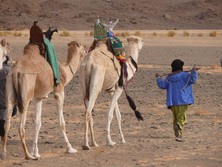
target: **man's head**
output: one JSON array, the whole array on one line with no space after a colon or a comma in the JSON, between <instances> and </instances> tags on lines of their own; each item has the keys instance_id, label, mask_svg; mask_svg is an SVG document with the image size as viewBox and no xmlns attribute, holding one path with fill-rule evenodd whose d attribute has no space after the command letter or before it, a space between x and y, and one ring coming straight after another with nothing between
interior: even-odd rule
<instances>
[{"instance_id":1,"label":"man's head","mask_svg":"<svg viewBox=\"0 0 222 167\"><path fill-rule=\"evenodd\" d=\"M171 63L172 71L173 72L184 70L183 69L184 62L179 59L176 59Z\"/></svg>"}]
</instances>

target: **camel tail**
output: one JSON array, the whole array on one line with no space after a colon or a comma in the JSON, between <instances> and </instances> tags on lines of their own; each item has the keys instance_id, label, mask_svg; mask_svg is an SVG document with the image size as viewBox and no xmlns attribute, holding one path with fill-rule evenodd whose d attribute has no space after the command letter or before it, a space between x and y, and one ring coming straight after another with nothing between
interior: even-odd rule
<instances>
[{"instance_id":1,"label":"camel tail","mask_svg":"<svg viewBox=\"0 0 222 167\"><path fill-rule=\"evenodd\" d=\"M133 109L136 116L139 122L141 119L143 122L144 119L139 111L138 111L136 106L134 102L130 96L126 94L126 97L128 101L131 108Z\"/></svg>"},{"instance_id":2,"label":"camel tail","mask_svg":"<svg viewBox=\"0 0 222 167\"><path fill-rule=\"evenodd\" d=\"M89 91L90 79L90 75L89 66L88 68L87 64L84 64L82 68L82 73L81 71L82 79L82 86L84 94L84 102L89 100Z\"/></svg>"},{"instance_id":3,"label":"camel tail","mask_svg":"<svg viewBox=\"0 0 222 167\"><path fill-rule=\"evenodd\" d=\"M19 110L20 113L23 113L24 108L21 94L21 85L19 84L20 72L19 72L14 76L13 77L13 83L14 95L17 102L17 106Z\"/></svg>"}]
</instances>

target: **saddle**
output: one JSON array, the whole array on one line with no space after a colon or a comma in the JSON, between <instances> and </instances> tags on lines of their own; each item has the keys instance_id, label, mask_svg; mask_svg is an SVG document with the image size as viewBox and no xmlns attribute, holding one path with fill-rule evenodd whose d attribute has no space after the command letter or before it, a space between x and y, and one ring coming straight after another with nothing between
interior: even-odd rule
<instances>
[{"instance_id":1,"label":"saddle","mask_svg":"<svg viewBox=\"0 0 222 167\"><path fill-rule=\"evenodd\" d=\"M122 86L123 86L123 77L127 78L128 74L127 71L127 67L125 63L126 62L124 50L124 47L122 43L118 38L113 35L115 34L110 35L109 33L111 33L105 29L104 25L103 25L100 23L96 23L94 26L94 40L89 50L89 52L95 49L98 40L99 41L105 41L109 51L117 58L120 63L121 67L121 71L119 81L119 85Z\"/></svg>"},{"instance_id":2,"label":"saddle","mask_svg":"<svg viewBox=\"0 0 222 167\"><path fill-rule=\"evenodd\" d=\"M120 85L118 86L123 86L123 82L124 84L123 78L127 78L128 77L127 66L125 62L125 57L122 59L120 59L120 55L122 55L123 49L122 47L117 44L118 48L115 48L114 50L112 43L111 38L105 38L107 39L102 39L106 44L108 49L116 58L119 62L121 67L121 70L118 83ZM99 40L94 40L90 48L90 51L94 50L98 41L101 41ZM118 56L117 54L118 52Z\"/></svg>"},{"instance_id":3,"label":"saddle","mask_svg":"<svg viewBox=\"0 0 222 167\"><path fill-rule=\"evenodd\" d=\"M94 38L97 40L102 40L107 38L107 32L104 26L100 23L96 23L94 26Z\"/></svg>"},{"instance_id":4,"label":"saddle","mask_svg":"<svg viewBox=\"0 0 222 167\"><path fill-rule=\"evenodd\" d=\"M34 21L34 23L30 30L30 43L35 44L39 46L40 53L44 58L46 54L47 56L47 60L49 63L51 65L54 76L54 83L56 87L60 82L60 72L57 58L53 44L50 41L54 32L58 32L58 30L56 29L52 30L50 26L46 32L43 32L39 26L37 26L37 22L39 21ZM45 39L44 37L45 34Z\"/></svg>"}]
</instances>

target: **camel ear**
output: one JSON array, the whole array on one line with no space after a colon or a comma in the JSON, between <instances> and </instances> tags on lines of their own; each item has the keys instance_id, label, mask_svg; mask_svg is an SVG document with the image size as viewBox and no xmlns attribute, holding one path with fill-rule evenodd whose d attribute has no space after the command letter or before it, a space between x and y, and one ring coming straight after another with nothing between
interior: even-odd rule
<instances>
[{"instance_id":1,"label":"camel ear","mask_svg":"<svg viewBox=\"0 0 222 167\"><path fill-rule=\"evenodd\" d=\"M2 47L3 46L6 46L6 40L4 38L1 42Z\"/></svg>"},{"instance_id":2,"label":"camel ear","mask_svg":"<svg viewBox=\"0 0 222 167\"><path fill-rule=\"evenodd\" d=\"M80 49L81 43L80 42L77 42L77 45Z\"/></svg>"},{"instance_id":3,"label":"camel ear","mask_svg":"<svg viewBox=\"0 0 222 167\"><path fill-rule=\"evenodd\" d=\"M127 37L127 42L131 41L129 40L133 41L137 43L139 42L138 38L134 38L133 36L133 38L129 37Z\"/></svg>"},{"instance_id":4,"label":"camel ear","mask_svg":"<svg viewBox=\"0 0 222 167\"><path fill-rule=\"evenodd\" d=\"M10 53L12 50L8 42L6 42L7 48Z\"/></svg>"},{"instance_id":5,"label":"camel ear","mask_svg":"<svg viewBox=\"0 0 222 167\"><path fill-rule=\"evenodd\" d=\"M135 41L137 43L140 41L136 38Z\"/></svg>"},{"instance_id":6,"label":"camel ear","mask_svg":"<svg viewBox=\"0 0 222 167\"><path fill-rule=\"evenodd\" d=\"M129 42L129 37L127 37L127 42Z\"/></svg>"}]
</instances>

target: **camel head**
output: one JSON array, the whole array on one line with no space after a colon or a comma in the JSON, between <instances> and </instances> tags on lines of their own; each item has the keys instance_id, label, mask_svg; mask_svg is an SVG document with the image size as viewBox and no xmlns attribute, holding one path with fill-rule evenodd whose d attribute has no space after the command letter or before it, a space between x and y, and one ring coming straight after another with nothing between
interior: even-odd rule
<instances>
[{"instance_id":1,"label":"camel head","mask_svg":"<svg viewBox=\"0 0 222 167\"><path fill-rule=\"evenodd\" d=\"M80 61L82 61L87 52L86 47L81 43L77 41L73 41L69 43L68 44L68 56L67 61L68 65L70 61L71 61L72 57L72 55L79 55L80 57Z\"/></svg>"},{"instance_id":2,"label":"camel head","mask_svg":"<svg viewBox=\"0 0 222 167\"><path fill-rule=\"evenodd\" d=\"M136 36L132 35L132 36L127 37L127 41L129 45L129 46L136 43L139 51L141 50L144 45L144 42L143 42L141 37Z\"/></svg>"},{"instance_id":3,"label":"camel head","mask_svg":"<svg viewBox=\"0 0 222 167\"><path fill-rule=\"evenodd\" d=\"M0 69L2 69L2 65L8 54L9 53L11 52L11 49L8 42L4 39L3 39L0 44Z\"/></svg>"},{"instance_id":4,"label":"camel head","mask_svg":"<svg viewBox=\"0 0 222 167\"><path fill-rule=\"evenodd\" d=\"M134 35L132 36L127 37L128 46L127 49L128 47L127 51L127 55L138 54L144 45L144 43L141 37L135 36Z\"/></svg>"}]
</instances>

